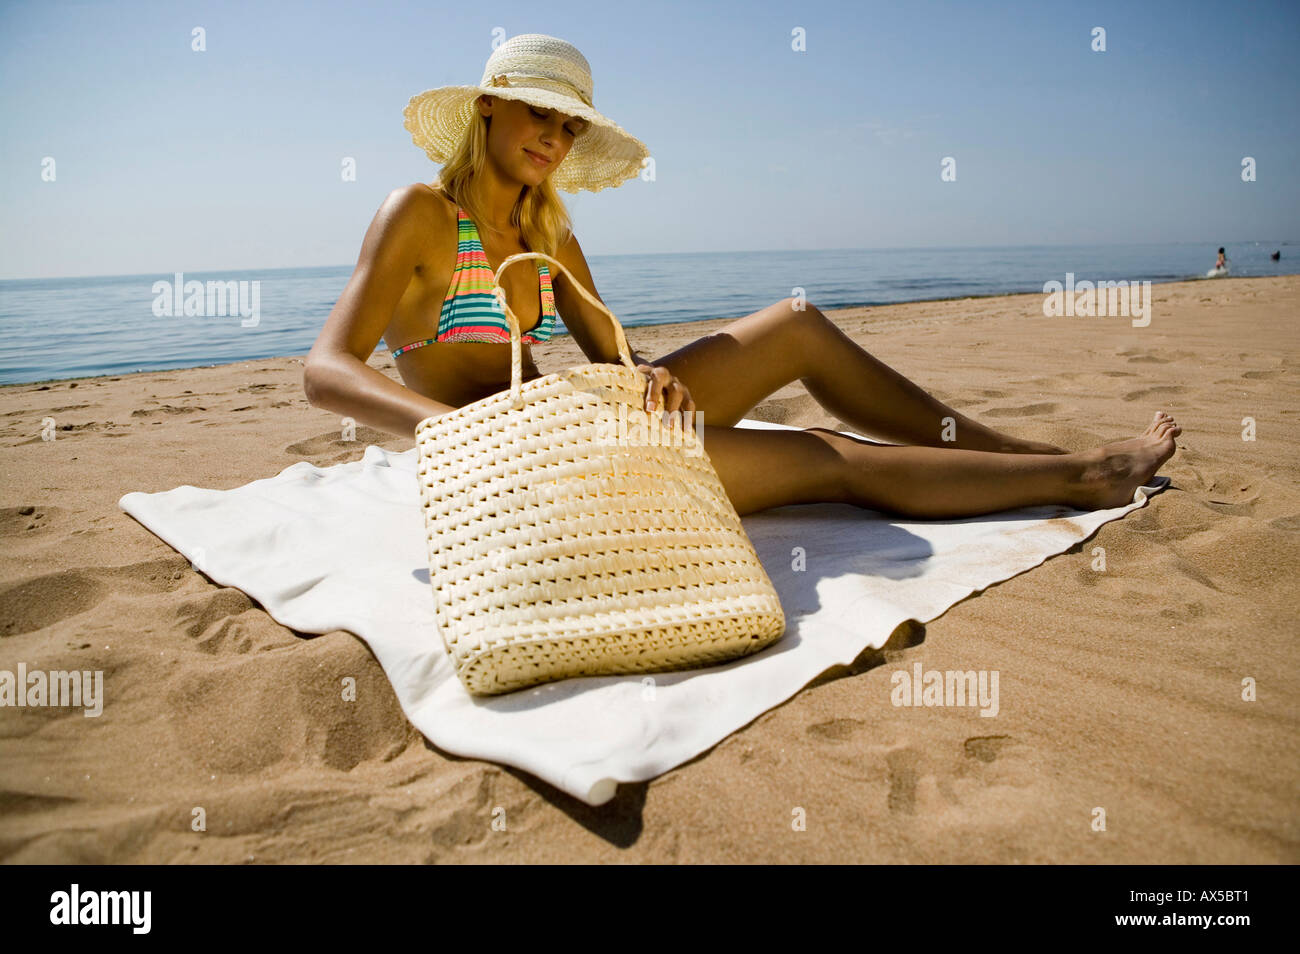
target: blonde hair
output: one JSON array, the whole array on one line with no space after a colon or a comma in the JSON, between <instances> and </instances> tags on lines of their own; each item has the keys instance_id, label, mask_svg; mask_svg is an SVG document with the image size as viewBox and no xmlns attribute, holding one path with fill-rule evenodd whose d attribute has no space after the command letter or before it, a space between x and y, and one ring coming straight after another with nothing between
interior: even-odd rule
<instances>
[{"instance_id":1,"label":"blonde hair","mask_svg":"<svg viewBox=\"0 0 1300 954\"><path fill-rule=\"evenodd\" d=\"M555 257L572 233L572 223L567 209L548 175L538 187L524 186L512 210L510 223L519 229L525 246L531 251L539 252ZM473 178L483 170L486 161L488 136L488 118L476 108L464 135L440 173L436 183L443 192L466 211L480 229L493 230L486 220L485 210L473 185Z\"/></svg>"}]
</instances>

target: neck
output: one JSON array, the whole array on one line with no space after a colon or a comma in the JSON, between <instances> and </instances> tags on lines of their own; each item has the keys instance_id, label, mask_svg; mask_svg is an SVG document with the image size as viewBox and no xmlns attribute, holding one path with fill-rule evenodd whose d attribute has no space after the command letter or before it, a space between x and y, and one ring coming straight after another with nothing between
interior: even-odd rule
<instances>
[{"instance_id":1,"label":"neck","mask_svg":"<svg viewBox=\"0 0 1300 954\"><path fill-rule=\"evenodd\" d=\"M510 220L515 206L524 187L515 180L510 180L502 177L489 160L485 165L481 176L477 176L474 185L476 195L485 211L483 217L487 220L479 224L494 230L507 233L515 230Z\"/></svg>"}]
</instances>

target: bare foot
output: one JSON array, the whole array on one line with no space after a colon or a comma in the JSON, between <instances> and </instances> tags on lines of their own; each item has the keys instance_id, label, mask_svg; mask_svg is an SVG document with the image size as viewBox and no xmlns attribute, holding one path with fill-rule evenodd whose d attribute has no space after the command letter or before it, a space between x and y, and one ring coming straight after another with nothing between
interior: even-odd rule
<instances>
[{"instance_id":1,"label":"bare foot","mask_svg":"<svg viewBox=\"0 0 1300 954\"><path fill-rule=\"evenodd\" d=\"M1136 489L1144 485L1175 452L1175 439L1181 432L1181 428L1171 416L1162 411L1157 411L1145 432L1136 438L1109 444L1081 453L1082 465L1077 487L1079 504L1086 509L1110 509L1131 503Z\"/></svg>"}]
</instances>

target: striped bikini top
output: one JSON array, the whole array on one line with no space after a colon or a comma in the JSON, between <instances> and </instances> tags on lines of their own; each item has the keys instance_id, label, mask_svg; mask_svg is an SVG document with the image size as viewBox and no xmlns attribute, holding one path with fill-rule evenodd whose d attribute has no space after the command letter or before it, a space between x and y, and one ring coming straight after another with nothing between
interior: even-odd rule
<instances>
[{"instance_id":1,"label":"striped bikini top","mask_svg":"<svg viewBox=\"0 0 1300 954\"><path fill-rule=\"evenodd\" d=\"M456 263L439 318L436 337L407 344L390 352L394 359L402 353L430 344L457 341L510 342L509 328L504 312L492 292L494 276L475 225L463 209L458 208L458 247ZM537 326L530 330L521 330L521 341L525 343L545 342L551 338L555 322L554 295L548 268L544 261L538 261L541 313Z\"/></svg>"}]
</instances>

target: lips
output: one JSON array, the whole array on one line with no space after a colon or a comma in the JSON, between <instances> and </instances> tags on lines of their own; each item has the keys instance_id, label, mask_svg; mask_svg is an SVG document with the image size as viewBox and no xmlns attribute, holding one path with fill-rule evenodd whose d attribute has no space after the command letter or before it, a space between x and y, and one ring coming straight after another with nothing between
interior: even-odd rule
<instances>
[{"instance_id":1,"label":"lips","mask_svg":"<svg viewBox=\"0 0 1300 954\"><path fill-rule=\"evenodd\" d=\"M524 150L533 160L536 163L540 166L545 166L550 164L552 160L550 158L534 152L525 148Z\"/></svg>"}]
</instances>

